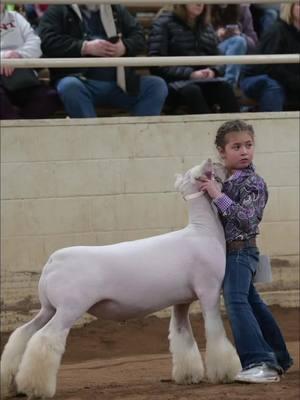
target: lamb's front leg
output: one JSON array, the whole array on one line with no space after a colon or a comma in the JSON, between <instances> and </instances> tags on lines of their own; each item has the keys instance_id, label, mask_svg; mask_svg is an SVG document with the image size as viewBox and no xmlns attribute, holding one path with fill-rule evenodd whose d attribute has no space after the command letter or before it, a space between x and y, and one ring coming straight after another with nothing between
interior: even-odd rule
<instances>
[{"instance_id":1,"label":"lamb's front leg","mask_svg":"<svg viewBox=\"0 0 300 400\"><path fill-rule=\"evenodd\" d=\"M180 305L176 305L173 307L169 331L170 350L172 354L173 364L172 376L176 383L181 384L191 384L200 382L203 378L204 374L204 369L201 355L193 335L188 313L189 308L189 304L184 304Z\"/></svg>"},{"instance_id":2,"label":"lamb's front leg","mask_svg":"<svg viewBox=\"0 0 300 400\"><path fill-rule=\"evenodd\" d=\"M224 327L219 308L219 302L217 302L213 308L207 309L205 305L202 302L204 321L205 319L206 343L206 374L209 381L213 383L222 382L232 382L237 374L241 369L240 360L234 347L228 339Z\"/></svg>"}]
</instances>

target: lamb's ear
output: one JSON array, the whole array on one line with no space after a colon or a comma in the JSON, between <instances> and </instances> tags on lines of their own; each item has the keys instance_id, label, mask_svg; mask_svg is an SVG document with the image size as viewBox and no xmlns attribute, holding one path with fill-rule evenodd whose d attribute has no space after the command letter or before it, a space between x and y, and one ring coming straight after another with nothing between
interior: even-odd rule
<instances>
[{"instance_id":1,"label":"lamb's ear","mask_svg":"<svg viewBox=\"0 0 300 400\"><path fill-rule=\"evenodd\" d=\"M205 169L204 173L207 178L212 179L213 179L214 175L214 172L212 160L211 158L208 158L206 163L205 165Z\"/></svg>"},{"instance_id":2,"label":"lamb's ear","mask_svg":"<svg viewBox=\"0 0 300 400\"><path fill-rule=\"evenodd\" d=\"M176 190L179 190L179 188L182 183L183 179L183 175L178 173L176 174L175 175L175 181L174 186Z\"/></svg>"},{"instance_id":3,"label":"lamb's ear","mask_svg":"<svg viewBox=\"0 0 300 400\"><path fill-rule=\"evenodd\" d=\"M196 181L202 174L202 165L198 165L194 167L193 167L190 172L191 179L192 183L195 183L195 179Z\"/></svg>"},{"instance_id":4,"label":"lamb's ear","mask_svg":"<svg viewBox=\"0 0 300 400\"><path fill-rule=\"evenodd\" d=\"M213 163L213 167L214 173L216 180L218 180L223 183L227 177L227 173L225 168L223 164L219 163Z\"/></svg>"}]
</instances>

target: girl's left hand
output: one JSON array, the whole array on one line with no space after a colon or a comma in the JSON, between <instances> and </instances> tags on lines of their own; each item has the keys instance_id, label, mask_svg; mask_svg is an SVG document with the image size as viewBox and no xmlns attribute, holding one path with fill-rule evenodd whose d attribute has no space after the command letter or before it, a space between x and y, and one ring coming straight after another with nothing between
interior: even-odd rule
<instances>
[{"instance_id":1,"label":"girl's left hand","mask_svg":"<svg viewBox=\"0 0 300 400\"><path fill-rule=\"evenodd\" d=\"M214 199L221 196L222 194L222 193L218 187L216 181L212 179L204 178L206 177L201 177L200 184L200 190L208 193L211 198Z\"/></svg>"}]
</instances>

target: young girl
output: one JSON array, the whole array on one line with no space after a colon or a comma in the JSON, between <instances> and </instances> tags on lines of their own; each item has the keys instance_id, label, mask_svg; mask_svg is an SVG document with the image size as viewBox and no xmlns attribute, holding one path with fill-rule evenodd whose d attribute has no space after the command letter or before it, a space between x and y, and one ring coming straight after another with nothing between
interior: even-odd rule
<instances>
[{"instance_id":1,"label":"young girl","mask_svg":"<svg viewBox=\"0 0 300 400\"><path fill-rule=\"evenodd\" d=\"M243 369L236 378L237 381L258 383L279 382L281 374L289 368L293 362L287 350L284 339L276 322L267 306L261 299L254 286L253 281L259 258L259 253L256 243L256 236L258 232L258 225L261 220L268 196L267 188L264 180L256 173L252 163L254 152L254 132L253 127L240 120L233 120L225 123L218 129L215 142L218 151L228 172L228 177L223 186L223 193L218 189L214 181L203 177L201 184L201 190L205 191L212 198L220 213L225 232L227 247L227 259L223 290L225 304L231 325L235 343Z\"/></svg>"}]
</instances>

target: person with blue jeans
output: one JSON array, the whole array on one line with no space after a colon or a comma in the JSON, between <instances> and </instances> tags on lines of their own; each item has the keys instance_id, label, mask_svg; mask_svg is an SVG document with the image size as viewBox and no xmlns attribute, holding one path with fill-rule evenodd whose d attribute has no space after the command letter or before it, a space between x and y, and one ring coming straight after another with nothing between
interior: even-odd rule
<instances>
[{"instance_id":1,"label":"person with blue jeans","mask_svg":"<svg viewBox=\"0 0 300 400\"><path fill-rule=\"evenodd\" d=\"M251 4L250 8L253 18L256 29L259 37L272 27L273 24L277 21L279 16L280 8L279 4Z\"/></svg>"},{"instance_id":2,"label":"person with blue jeans","mask_svg":"<svg viewBox=\"0 0 300 400\"><path fill-rule=\"evenodd\" d=\"M259 111L281 111L285 110L292 111L296 111L300 110L300 99L299 95L300 87L300 70L298 64L285 64L260 64L243 66L240 78L240 87L244 94L248 97L255 100L258 104ZM299 2L281 4L280 19L262 36L256 53L263 55L274 54L300 54L300 6Z\"/></svg>"},{"instance_id":3,"label":"person with blue jeans","mask_svg":"<svg viewBox=\"0 0 300 400\"><path fill-rule=\"evenodd\" d=\"M248 5L241 5L233 4L229 5L225 4L211 5L211 21L219 41L218 47L221 53L225 55L244 55L253 52L257 43L257 36L253 26L252 16ZM235 87L237 84L239 77L241 66L237 64L226 64L224 77L226 81Z\"/></svg>"},{"instance_id":4,"label":"person with blue jeans","mask_svg":"<svg viewBox=\"0 0 300 400\"><path fill-rule=\"evenodd\" d=\"M238 35L234 35L223 41L218 45L218 47L221 53L228 56L235 55L243 55L247 54L247 44L246 39L242 36ZM237 64L227 64L225 70L224 79L234 86L235 86L238 80L240 72L241 66Z\"/></svg>"},{"instance_id":5,"label":"person with blue jeans","mask_svg":"<svg viewBox=\"0 0 300 400\"><path fill-rule=\"evenodd\" d=\"M291 360L288 354L284 340L280 330L269 309L259 295L252 281L259 261L259 252L254 241L246 244L240 249L229 246L227 253L226 274L223 286L223 292L227 310L234 335L235 342L242 366L246 368L247 374L250 378L250 367L263 362L269 367L279 372L280 374L291 366ZM278 380L275 373L275 380Z\"/></svg>"},{"instance_id":6,"label":"person with blue jeans","mask_svg":"<svg viewBox=\"0 0 300 400\"><path fill-rule=\"evenodd\" d=\"M79 77L70 76L60 79L56 86L57 91L64 105L66 111L69 116L75 118L88 118L97 117L95 106L112 106L127 110L134 116L147 116L160 115L168 90L162 79L150 76L144 76L140 78L140 89L138 95L130 95L126 93L119 87L115 81L104 81L88 79L80 79Z\"/></svg>"},{"instance_id":7,"label":"person with blue jeans","mask_svg":"<svg viewBox=\"0 0 300 400\"><path fill-rule=\"evenodd\" d=\"M50 6L42 17L39 27L39 33L42 40L42 47L45 57L70 58L93 57L133 57L145 50L146 44L142 28L133 16L122 5L74 5L58 5ZM56 88L68 115L73 118L81 118L96 117L96 106L110 106L117 107L127 110L136 116L144 116L159 115L169 91L164 80L158 77L148 76L141 77L131 68L119 67L96 67L86 68L78 67L68 68L50 69L51 82Z\"/></svg>"},{"instance_id":8,"label":"person with blue jeans","mask_svg":"<svg viewBox=\"0 0 300 400\"><path fill-rule=\"evenodd\" d=\"M236 347L243 369L234 379L239 382L258 383L278 382L281 375L293 364L280 329L270 311L259 295L254 286L253 281L259 261L259 252L256 242L256 237L259 232L258 227L263 215L263 211L268 198L268 193L266 183L256 172L252 163L254 154L254 131L252 126L240 120L226 121L217 131L215 143L228 174L221 192L213 179L202 177L200 188L210 196L217 207L224 227L226 243L226 267L223 285L223 295Z\"/></svg>"},{"instance_id":9,"label":"person with blue jeans","mask_svg":"<svg viewBox=\"0 0 300 400\"><path fill-rule=\"evenodd\" d=\"M240 81L240 87L244 94L248 97L257 101L258 105L259 111L266 112L278 112L283 110L285 101L285 92L283 86L277 81L272 78L266 74L262 74L253 76L245 77Z\"/></svg>"}]
</instances>

